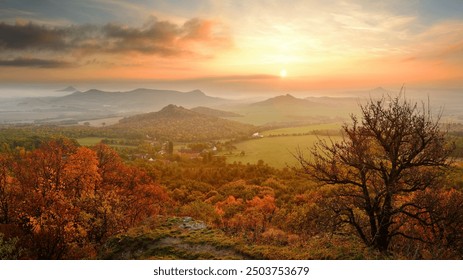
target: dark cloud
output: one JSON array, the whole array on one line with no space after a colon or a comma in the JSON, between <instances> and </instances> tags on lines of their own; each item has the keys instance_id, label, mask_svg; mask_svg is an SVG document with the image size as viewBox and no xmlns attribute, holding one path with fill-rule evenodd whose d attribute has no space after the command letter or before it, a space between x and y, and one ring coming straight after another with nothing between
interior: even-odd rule
<instances>
[{"instance_id":1,"label":"dark cloud","mask_svg":"<svg viewBox=\"0 0 463 280\"><path fill-rule=\"evenodd\" d=\"M60 68L72 66L68 63L63 61L55 60L50 60L31 58L15 58L17 59L9 60L0 60L0 66L21 67L26 67L47 68Z\"/></svg>"},{"instance_id":2,"label":"dark cloud","mask_svg":"<svg viewBox=\"0 0 463 280\"><path fill-rule=\"evenodd\" d=\"M228 34L216 31L221 27L218 23L201 19L192 19L182 25L178 25L168 21L159 21L155 18L151 18L144 26L136 28L111 23L102 26L94 25L77 25L62 27L50 27L38 25L32 23L11 25L6 23L0 23L0 49L16 52L19 56L28 51L37 51L67 54L93 54L106 53L110 54L119 53L128 53L132 52L162 56L185 55L196 54L192 44L204 46L198 49L204 50L229 47L231 40Z\"/></svg>"},{"instance_id":3,"label":"dark cloud","mask_svg":"<svg viewBox=\"0 0 463 280\"><path fill-rule=\"evenodd\" d=\"M162 21L152 18L143 28L131 28L113 24L108 24L102 27L102 35L106 42L106 46L105 51L118 52L122 52L133 51L143 53L153 53L165 56L187 54L191 54L191 43L203 44L207 48L219 46L218 41L222 47L229 47L231 40L228 34L223 34L215 32L214 27L221 27L216 23L207 20L199 19L193 19L180 26L167 21Z\"/></svg>"},{"instance_id":4,"label":"dark cloud","mask_svg":"<svg viewBox=\"0 0 463 280\"><path fill-rule=\"evenodd\" d=\"M61 49L66 45L65 41L66 33L64 29L47 28L30 23L26 25L11 25L4 23L0 23L0 47L4 49L22 50L27 49L36 49L43 50L41 49L54 50Z\"/></svg>"},{"instance_id":5,"label":"dark cloud","mask_svg":"<svg viewBox=\"0 0 463 280\"><path fill-rule=\"evenodd\" d=\"M163 56L177 55L185 51L182 47L177 44L177 39L179 35L179 31L177 26L168 22L160 22L156 21L151 23L143 28L131 28L113 24L107 24L101 28L101 39L104 43L103 52L136 52L148 54L155 54Z\"/></svg>"}]
</instances>

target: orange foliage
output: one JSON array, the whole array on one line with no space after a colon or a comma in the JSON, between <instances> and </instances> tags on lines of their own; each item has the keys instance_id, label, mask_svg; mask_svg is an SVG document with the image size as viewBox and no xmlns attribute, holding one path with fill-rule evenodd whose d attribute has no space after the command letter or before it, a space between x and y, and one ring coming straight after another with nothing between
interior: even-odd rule
<instances>
[{"instance_id":1,"label":"orange foliage","mask_svg":"<svg viewBox=\"0 0 463 280\"><path fill-rule=\"evenodd\" d=\"M410 206L407 213L415 217L414 222L405 222L407 217L400 216L394 222L400 225L400 231L409 238L404 240L405 236L399 235L397 240L395 246L405 252L413 251L415 255L414 258L437 259L441 259L460 258L459 253L463 247L463 194L459 191L455 189L437 189L431 190L429 189L422 193L408 198L407 202ZM412 243L407 239L413 239L419 241L419 243Z\"/></svg>"},{"instance_id":2,"label":"orange foliage","mask_svg":"<svg viewBox=\"0 0 463 280\"><path fill-rule=\"evenodd\" d=\"M0 210L4 221L19 225L23 229L25 242L33 258L48 259L94 257L96 253L95 248L110 236L127 229L148 217L162 212L164 203L169 200L166 191L160 186L154 183L139 170L125 165L116 153L104 145L99 145L93 150L83 147L78 147L71 141L64 139L49 141L33 152L17 154L10 171L5 168L5 157L0 158L0 206L3 206L3 200L7 201L10 209L14 209L14 214ZM9 196L13 189L15 196Z\"/></svg>"},{"instance_id":3,"label":"orange foliage","mask_svg":"<svg viewBox=\"0 0 463 280\"><path fill-rule=\"evenodd\" d=\"M221 218L223 228L234 233L242 233L246 235L251 234L249 237L254 241L258 240L260 236L266 229L270 223L277 209L275 204L275 200L273 196L266 195L262 198L256 196L245 202L241 199L237 199L233 196L229 196L226 200L216 203L216 212Z\"/></svg>"}]
</instances>

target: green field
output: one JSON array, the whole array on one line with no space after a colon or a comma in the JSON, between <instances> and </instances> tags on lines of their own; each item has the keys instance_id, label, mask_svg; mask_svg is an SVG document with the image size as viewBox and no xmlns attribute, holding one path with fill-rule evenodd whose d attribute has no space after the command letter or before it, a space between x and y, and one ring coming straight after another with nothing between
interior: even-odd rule
<instances>
[{"instance_id":1,"label":"green field","mask_svg":"<svg viewBox=\"0 0 463 280\"><path fill-rule=\"evenodd\" d=\"M103 139L107 139L109 138L96 137L85 137L81 138L78 138L76 139L79 144L79 145L88 147L96 145L100 143ZM113 148L135 148L133 147L135 146L131 145L113 144L109 144L107 145ZM118 140L124 140L120 138L114 139L116 138L110 138L109 139Z\"/></svg>"},{"instance_id":2,"label":"green field","mask_svg":"<svg viewBox=\"0 0 463 280\"><path fill-rule=\"evenodd\" d=\"M302 136L291 136L271 137L267 137L255 139L252 139L235 144L237 150L231 155L223 153L227 158L227 162L231 163L235 162L250 163L257 163L258 160L262 160L269 165L275 167L280 168L288 166L297 166L297 161L293 155L296 151L298 147L308 156L310 152L306 149L313 146L318 140L317 136L313 135L306 135ZM339 135L331 138L334 140L340 139ZM243 150L244 156L240 155ZM319 137L323 139L328 137Z\"/></svg>"},{"instance_id":3,"label":"green field","mask_svg":"<svg viewBox=\"0 0 463 280\"><path fill-rule=\"evenodd\" d=\"M315 131L325 131L333 135L332 140L340 139L337 133L340 129L342 124L338 122L339 123L318 124L295 127L283 128L265 131L261 133L264 137L263 138L251 139L235 144L237 149L231 154L224 154L227 158L227 162L257 163L258 160L262 160L271 166L279 168L289 166L293 166L297 165L297 161L293 155L299 147L302 150L309 156L308 148L310 148L320 139L329 137L324 136L308 135L293 135L298 134L309 133ZM269 135L283 135L270 137ZM243 150L244 155L240 154Z\"/></svg>"},{"instance_id":4,"label":"green field","mask_svg":"<svg viewBox=\"0 0 463 280\"><path fill-rule=\"evenodd\" d=\"M315 131L328 131L328 132L332 131L336 131L340 129L342 124L340 123L329 123L325 124L316 124L297 127L292 127L276 129L265 131L261 133L261 134L265 136L274 135L284 135L308 133Z\"/></svg>"},{"instance_id":5,"label":"green field","mask_svg":"<svg viewBox=\"0 0 463 280\"><path fill-rule=\"evenodd\" d=\"M225 152L219 154L226 156L227 162L231 163L235 162L250 163L255 164L261 159L267 164L274 167L280 168L288 166L296 166L297 162L293 155L299 146L308 156L310 152L306 149L313 146L319 139L327 138L326 136L306 135L293 135L298 134L309 133L315 131L329 131L333 139L341 139L336 133L341 128L341 123L329 123L327 124L318 124L295 127L276 129L262 132L263 138L251 139L234 144L237 149L231 153ZM77 139L78 143L83 146L92 146L97 144L105 138L97 137L86 137ZM175 143L174 150L177 151L185 146L189 143ZM133 146L115 145L109 145L112 147L133 148ZM269 137L269 135L283 135L281 136L275 136Z\"/></svg>"}]
</instances>

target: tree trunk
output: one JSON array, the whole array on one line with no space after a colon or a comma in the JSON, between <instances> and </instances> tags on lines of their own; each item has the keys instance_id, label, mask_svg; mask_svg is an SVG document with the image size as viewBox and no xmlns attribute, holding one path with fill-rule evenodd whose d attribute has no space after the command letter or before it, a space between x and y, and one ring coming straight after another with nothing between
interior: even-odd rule
<instances>
[{"instance_id":1,"label":"tree trunk","mask_svg":"<svg viewBox=\"0 0 463 280\"><path fill-rule=\"evenodd\" d=\"M378 232L377 237L375 237L373 245L375 249L376 249L383 253L387 252L389 244L389 226L387 225L380 227Z\"/></svg>"},{"instance_id":2,"label":"tree trunk","mask_svg":"<svg viewBox=\"0 0 463 280\"><path fill-rule=\"evenodd\" d=\"M391 224L391 220L392 218L391 214L392 206L392 198L390 194L386 195L386 196L381 215L379 217L379 226L378 231L373 240L373 247L377 249L383 253L387 252L389 244L390 238L389 228Z\"/></svg>"}]
</instances>

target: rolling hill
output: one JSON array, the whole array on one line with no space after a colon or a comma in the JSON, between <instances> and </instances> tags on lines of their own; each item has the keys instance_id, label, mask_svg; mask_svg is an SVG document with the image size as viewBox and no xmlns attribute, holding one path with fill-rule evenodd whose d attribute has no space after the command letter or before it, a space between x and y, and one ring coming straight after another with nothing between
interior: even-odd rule
<instances>
[{"instance_id":1,"label":"rolling hill","mask_svg":"<svg viewBox=\"0 0 463 280\"><path fill-rule=\"evenodd\" d=\"M227 139L248 136L252 134L256 128L252 125L237 122L203 114L174 105L168 105L158 112L146 113L133 116L122 119L118 124L113 125L107 128L117 131L153 136L159 139L163 139L175 141L197 141Z\"/></svg>"}]
</instances>

